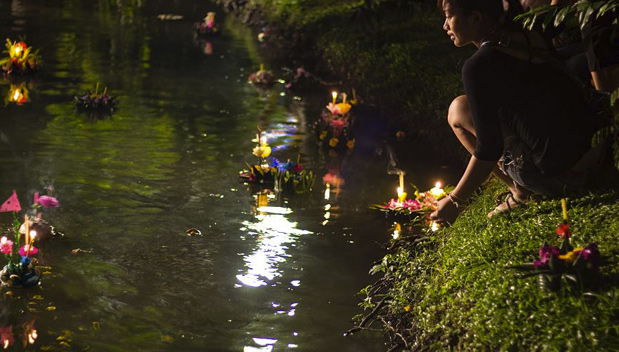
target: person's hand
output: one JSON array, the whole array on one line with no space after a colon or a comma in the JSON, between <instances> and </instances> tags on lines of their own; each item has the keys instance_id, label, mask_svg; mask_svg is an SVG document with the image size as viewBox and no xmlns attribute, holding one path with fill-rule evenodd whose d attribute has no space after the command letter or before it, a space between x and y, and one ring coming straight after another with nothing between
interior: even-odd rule
<instances>
[{"instance_id":1,"label":"person's hand","mask_svg":"<svg viewBox=\"0 0 619 352\"><path fill-rule=\"evenodd\" d=\"M430 218L434 221L441 226L449 226L453 224L460 213L460 209L447 197L445 197L437 202L437 210L430 214Z\"/></svg>"}]
</instances>

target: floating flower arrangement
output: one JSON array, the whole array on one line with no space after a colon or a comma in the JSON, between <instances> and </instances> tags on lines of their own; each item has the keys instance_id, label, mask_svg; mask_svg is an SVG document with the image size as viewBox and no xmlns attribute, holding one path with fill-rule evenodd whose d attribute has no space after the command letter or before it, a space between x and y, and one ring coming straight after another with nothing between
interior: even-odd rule
<instances>
[{"instance_id":1,"label":"floating flower arrangement","mask_svg":"<svg viewBox=\"0 0 619 352\"><path fill-rule=\"evenodd\" d=\"M19 85L15 84L11 84L8 92L5 98L5 106L10 103L14 103L18 105L22 105L29 101L29 91L26 85L26 82L21 82Z\"/></svg>"},{"instance_id":2,"label":"floating flower arrangement","mask_svg":"<svg viewBox=\"0 0 619 352\"><path fill-rule=\"evenodd\" d=\"M25 214L23 224L18 217L18 213L22 210L15 190L13 193L0 207L0 212L13 212L14 219L13 224L14 236L14 240L9 239L5 234L0 239L0 252L4 255L7 260L7 264L0 270L0 285L8 287L24 287L24 288L36 286L40 282L41 271L35 266L38 250L34 245L35 239L40 238L41 218L39 211L42 208L53 208L58 207L58 202L55 197L47 196L39 197L36 193L31 218L28 213ZM23 238L23 246L21 243Z\"/></svg>"},{"instance_id":3,"label":"floating flower arrangement","mask_svg":"<svg viewBox=\"0 0 619 352\"><path fill-rule=\"evenodd\" d=\"M3 71L7 75L26 75L38 71L40 62L39 53L39 49L32 51L32 48L27 46L23 40L18 41L12 41L7 37L5 46L7 50L3 51L9 56L0 59L0 65Z\"/></svg>"},{"instance_id":4,"label":"floating flower arrangement","mask_svg":"<svg viewBox=\"0 0 619 352\"><path fill-rule=\"evenodd\" d=\"M194 29L197 34L201 36L212 36L220 34L220 32L215 22L215 12L208 12L202 21L194 24Z\"/></svg>"},{"instance_id":5,"label":"floating flower arrangement","mask_svg":"<svg viewBox=\"0 0 619 352\"><path fill-rule=\"evenodd\" d=\"M346 102L347 96L344 92L342 95L342 102L337 103L338 92L332 92L332 101L327 105L320 118L316 123L315 130L321 145L328 148L341 149L345 148L351 150L354 148L355 140L352 134L353 118L351 112L351 105Z\"/></svg>"},{"instance_id":6,"label":"floating flower arrangement","mask_svg":"<svg viewBox=\"0 0 619 352\"><path fill-rule=\"evenodd\" d=\"M255 136L258 142L257 146L253 149L253 155L259 158L259 163L253 165L247 164L248 168L240 173L240 177L248 182L266 187L271 187L275 190L291 193L303 193L311 191L315 178L315 174L311 171L307 170L299 161L295 162L289 160L285 162L280 162L277 158L270 157L271 153L271 148L268 144L267 137L262 135L262 131Z\"/></svg>"},{"instance_id":7,"label":"floating flower arrangement","mask_svg":"<svg viewBox=\"0 0 619 352\"><path fill-rule=\"evenodd\" d=\"M416 186L412 185L415 189L414 198L407 198L408 193L404 191L404 183L403 179L404 173L400 171L400 185L397 189L397 198L390 199L387 203L369 205L371 209L378 210L385 213L387 217L402 221L410 221L422 215L427 215L435 210L437 205L438 200L444 198L453 187L441 188L441 183L437 182L433 188L425 192L419 192Z\"/></svg>"},{"instance_id":8,"label":"floating flower arrangement","mask_svg":"<svg viewBox=\"0 0 619 352\"><path fill-rule=\"evenodd\" d=\"M276 82L276 78L271 71L265 70L263 64L260 65L260 70L252 73L248 77L248 81L249 83L261 88L267 88L273 86Z\"/></svg>"},{"instance_id":9,"label":"floating flower arrangement","mask_svg":"<svg viewBox=\"0 0 619 352\"><path fill-rule=\"evenodd\" d=\"M539 250L539 258L532 263L527 263L513 268L529 272L522 277L537 276L539 287L543 290L558 291L562 286L562 284L567 284L578 289L588 285L598 277L601 258L597 243L591 243L583 247L575 248L571 245L570 240L573 235L567 222L567 211L566 200L563 198L562 203L564 222L558 226L555 232L561 239L560 247L544 244Z\"/></svg>"},{"instance_id":10,"label":"floating flower arrangement","mask_svg":"<svg viewBox=\"0 0 619 352\"><path fill-rule=\"evenodd\" d=\"M93 94L89 90L83 94L74 96L74 102L78 110L85 113L89 116L101 118L111 115L116 109L119 102L117 98L107 94L107 86L101 94L98 93L99 83L97 83L96 88Z\"/></svg>"}]
</instances>

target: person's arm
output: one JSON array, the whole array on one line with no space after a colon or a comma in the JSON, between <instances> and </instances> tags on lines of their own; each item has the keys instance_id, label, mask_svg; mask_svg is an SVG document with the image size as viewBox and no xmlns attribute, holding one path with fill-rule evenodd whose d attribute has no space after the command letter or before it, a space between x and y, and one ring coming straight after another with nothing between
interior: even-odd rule
<instances>
[{"instance_id":1,"label":"person's arm","mask_svg":"<svg viewBox=\"0 0 619 352\"><path fill-rule=\"evenodd\" d=\"M496 165L497 161L491 161L481 160L472 155L469 163L463 175L455 188L449 195L438 202L436 211L431 214L430 218L442 225L453 224L462 209L464 204L475 191L488 177Z\"/></svg>"}]
</instances>

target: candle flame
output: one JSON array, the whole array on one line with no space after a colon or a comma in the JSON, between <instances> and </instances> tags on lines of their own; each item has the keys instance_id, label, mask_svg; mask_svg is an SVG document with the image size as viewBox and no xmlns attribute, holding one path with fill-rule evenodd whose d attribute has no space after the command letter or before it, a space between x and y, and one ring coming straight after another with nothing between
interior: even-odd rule
<instances>
[{"instance_id":1,"label":"candle flame","mask_svg":"<svg viewBox=\"0 0 619 352\"><path fill-rule=\"evenodd\" d=\"M442 185L440 181L437 181L435 185L435 187L440 189Z\"/></svg>"},{"instance_id":2,"label":"candle flame","mask_svg":"<svg viewBox=\"0 0 619 352\"><path fill-rule=\"evenodd\" d=\"M36 330L32 330L29 334L28 337L28 341L30 344L34 344L38 336L38 335Z\"/></svg>"},{"instance_id":3,"label":"candle flame","mask_svg":"<svg viewBox=\"0 0 619 352\"><path fill-rule=\"evenodd\" d=\"M430 190L431 194L436 198L441 197L445 193L443 189L441 187L442 185L440 181L437 181L435 185L435 187Z\"/></svg>"},{"instance_id":4,"label":"candle flame","mask_svg":"<svg viewBox=\"0 0 619 352\"><path fill-rule=\"evenodd\" d=\"M266 146L268 141L266 136L262 136L261 138L260 136L260 144L264 146L265 144Z\"/></svg>"},{"instance_id":5,"label":"candle flame","mask_svg":"<svg viewBox=\"0 0 619 352\"><path fill-rule=\"evenodd\" d=\"M438 223L433 221L432 220L431 226L431 230L432 232L436 232L440 227Z\"/></svg>"},{"instance_id":6,"label":"candle flame","mask_svg":"<svg viewBox=\"0 0 619 352\"><path fill-rule=\"evenodd\" d=\"M10 343L8 339L6 339L3 341L3 345L4 349L8 349L9 346L10 348Z\"/></svg>"},{"instance_id":7,"label":"candle flame","mask_svg":"<svg viewBox=\"0 0 619 352\"><path fill-rule=\"evenodd\" d=\"M35 240L34 239L37 235L37 234L36 230L31 230L29 234L30 236L31 242Z\"/></svg>"},{"instance_id":8,"label":"candle flame","mask_svg":"<svg viewBox=\"0 0 619 352\"><path fill-rule=\"evenodd\" d=\"M12 101L18 101L20 97L21 93L20 95L19 89L15 89L12 99L14 100Z\"/></svg>"},{"instance_id":9,"label":"candle flame","mask_svg":"<svg viewBox=\"0 0 619 352\"><path fill-rule=\"evenodd\" d=\"M15 49L15 54L18 55L19 55L21 51L21 47L20 46L16 46Z\"/></svg>"},{"instance_id":10,"label":"candle flame","mask_svg":"<svg viewBox=\"0 0 619 352\"><path fill-rule=\"evenodd\" d=\"M324 191L324 196L325 200L329 200L330 196L330 185L328 182L326 185L325 193Z\"/></svg>"},{"instance_id":11,"label":"candle flame","mask_svg":"<svg viewBox=\"0 0 619 352\"><path fill-rule=\"evenodd\" d=\"M8 237L4 236L0 239L0 244L5 244L7 242L7 238Z\"/></svg>"}]
</instances>

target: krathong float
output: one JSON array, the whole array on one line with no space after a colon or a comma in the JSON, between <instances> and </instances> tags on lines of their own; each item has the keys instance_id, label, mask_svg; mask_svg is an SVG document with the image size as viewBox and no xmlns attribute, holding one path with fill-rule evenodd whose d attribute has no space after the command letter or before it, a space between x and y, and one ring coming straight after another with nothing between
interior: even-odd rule
<instances>
[{"instance_id":1,"label":"krathong float","mask_svg":"<svg viewBox=\"0 0 619 352\"><path fill-rule=\"evenodd\" d=\"M276 167L272 166L267 158L271 155L271 148L268 144L267 138L259 128L256 138L257 144L252 153L255 156L259 159L258 163L249 165L251 164L246 163L249 169L247 170L241 171L240 175L241 179L245 180L251 183L268 186L274 185L277 171Z\"/></svg>"},{"instance_id":2,"label":"krathong float","mask_svg":"<svg viewBox=\"0 0 619 352\"><path fill-rule=\"evenodd\" d=\"M319 142L323 147L337 149L345 149L352 150L355 144L355 140L352 134L353 117L351 113L351 104L347 103L347 95L342 92L342 102L337 103L338 96L337 92L332 92L332 101L327 105L320 118L316 123L315 129Z\"/></svg>"},{"instance_id":3,"label":"krathong float","mask_svg":"<svg viewBox=\"0 0 619 352\"><path fill-rule=\"evenodd\" d=\"M277 82L276 78L271 71L265 70L263 64L260 65L260 70L252 73L248 77L248 82L260 88L268 88L272 86Z\"/></svg>"},{"instance_id":4,"label":"krathong float","mask_svg":"<svg viewBox=\"0 0 619 352\"><path fill-rule=\"evenodd\" d=\"M99 88L99 83L97 83L94 94L89 91L89 90L83 94L74 96L74 103L78 111L86 114L87 116L101 119L111 115L117 108L119 102L117 98L107 94L107 87L105 87L103 93L99 94L98 90Z\"/></svg>"},{"instance_id":5,"label":"krathong float","mask_svg":"<svg viewBox=\"0 0 619 352\"><path fill-rule=\"evenodd\" d=\"M29 91L26 85L26 82L22 82L19 84L10 84L9 90L5 98L5 106L11 103L16 104L20 106L29 101Z\"/></svg>"},{"instance_id":6,"label":"krathong float","mask_svg":"<svg viewBox=\"0 0 619 352\"><path fill-rule=\"evenodd\" d=\"M542 290L557 291L563 286L574 288L581 291L584 287L590 286L599 276L599 268L601 261L601 255L598 248L598 244L594 242L582 247L574 248L570 242L572 235L567 219L567 204L565 199L562 199L563 223L558 226L555 232L560 238L561 243L559 247L553 246L546 243L539 249L539 258L533 262L515 266L513 268L528 272L521 277L537 276L537 281L539 286Z\"/></svg>"},{"instance_id":7,"label":"krathong float","mask_svg":"<svg viewBox=\"0 0 619 352\"><path fill-rule=\"evenodd\" d=\"M443 198L454 188L450 186L443 189L440 182L436 183L435 187L425 192L419 192L416 186L412 185L415 190L414 197L408 199L408 194L404 189L403 173L400 173L400 186L396 188L397 198L391 198L388 202L380 204L374 204L370 205L370 209L378 210L384 213L390 219L403 222L412 221L419 217L426 216L436 210L438 200ZM437 228L435 223L428 224L434 232Z\"/></svg>"},{"instance_id":8,"label":"krathong float","mask_svg":"<svg viewBox=\"0 0 619 352\"><path fill-rule=\"evenodd\" d=\"M7 37L5 47L7 49L3 52L9 55L0 59L0 65L5 75L13 76L16 75L27 75L38 71L40 62L39 49L32 51L32 48L27 46L23 40L18 41L12 41Z\"/></svg>"},{"instance_id":9,"label":"krathong float","mask_svg":"<svg viewBox=\"0 0 619 352\"><path fill-rule=\"evenodd\" d=\"M295 162L289 159L285 162L280 162L277 158L270 157L271 153L271 148L268 144L266 135L265 137L260 130L256 137L258 143L253 151L253 155L259 158L258 163L253 165L247 164L248 170L244 170L240 174L241 179L250 183L255 184L278 191L289 193L305 193L311 191L315 178L313 171L307 170L299 161Z\"/></svg>"},{"instance_id":10,"label":"krathong float","mask_svg":"<svg viewBox=\"0 0 619 352\"><path fill-rule=\"evenodd\" d=\"M220 32L216 24L215 19L215 12L208 12L201 22L194 23L194 29L196 33L200 36L212 36L220 34Z\"/></svg>"},{"instance_id":11,"label":"krathong float","mask_svg":"<svg viewBox=\"0 0 619 352\"><path fill-rule=\"evenodd\" d=\"M0 272L0 285L7 287L22 287L26 288L36 286L40 281L41 271L36 266L36 255L39 251L34 245L35 240L39 239L42 227L40 222L41 218L39 211L40 208L53 208L58 207L58 202L55 197L47 196L39 196L35 193L35 200L32 213L25 212L23 223L20 220L18 214L22 210L15 190L13 193L0 207L0 212L12 212L14 219L13 224L14 238L12 241L7 235L3 235L0 239L0 252L7 258L7 263ZM21 243L23 239L23 246Z\"/></svg>"}]
</instances>

